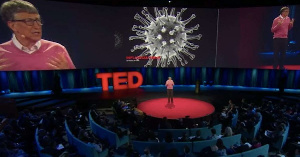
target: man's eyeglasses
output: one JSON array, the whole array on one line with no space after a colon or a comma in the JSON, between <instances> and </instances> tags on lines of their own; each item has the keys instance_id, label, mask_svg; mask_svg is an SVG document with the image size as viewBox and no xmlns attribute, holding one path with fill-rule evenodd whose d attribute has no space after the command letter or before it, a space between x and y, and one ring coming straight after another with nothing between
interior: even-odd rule
<instances>
[{"instance_id":1,"label":"man's eyeglasses","mask_svg":"<svg viewBox=\"0 0 300 157\"><path fill-rule=\"evenodd\" d=\"M43 25L42 20L40 19L32 19L28 18L28 19L14 20L11 21L16 22L23 22L27 25L29 26L33 26L35 21L38 25Z\"/></svg>"}]
</instances>

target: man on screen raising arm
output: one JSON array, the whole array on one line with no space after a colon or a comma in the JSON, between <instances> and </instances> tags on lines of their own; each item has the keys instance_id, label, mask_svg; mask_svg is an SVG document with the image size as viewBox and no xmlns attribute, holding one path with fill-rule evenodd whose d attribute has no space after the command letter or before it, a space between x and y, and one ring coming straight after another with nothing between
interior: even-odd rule
<instances>
[{"instance_id":1,"label":"man on screen raising arm","mask_svg":"<svg viewBox=\"0 0 300 157\"><path fill-rule=\"evenodd\" d=\"M285 58L288 42L288 31L292 28L294 23L294 19L291 19L288 17L289 13L289 8L287 7L282 7L280 10L280 15L273 20L271 31L274 35L273 36L274 61L273 66L274 69L277 69L278 66L278 64L280 69L284 69L284 64ZM280 56L279 54L280 52Z\"/></svg>"},{"instance_id":2,"label":"man on screen raising arm","mask_svg":"<svg viewBox=\"0 0 300 157\"><path fill-rule=\"evenodd\" d=\"M59 44L54 42L41 39L42 35L42 24L41 18L38 11L33 4L26 1L20 0L10 0L2 4L0 10L2 19L7 25L13 33L11 40L4 43L0 44L0 70L10 71L19 70L44 70L67 69L76 69L65 47Z\"/></svg>"},{"instance_id":3,"label":"man on screen raising arm","mask_svg":"<svg viewBox=\"0 0 300 157\"><path fill-rule=\"evenodd\" d=\"M168 77L168 81L167 79L165 86L167 87L167 89L168 103L170 103L170 99L171 99L171 103L173 103L173 89L174 83L171 77Z\"/></svg>"}]
</instances>

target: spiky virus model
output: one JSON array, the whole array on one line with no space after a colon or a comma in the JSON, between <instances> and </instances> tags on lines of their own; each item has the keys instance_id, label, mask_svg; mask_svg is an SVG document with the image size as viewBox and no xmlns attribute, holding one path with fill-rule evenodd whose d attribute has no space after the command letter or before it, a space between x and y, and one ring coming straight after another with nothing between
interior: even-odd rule
<instances>
[{"instance_id":1,"label":"spiky virus model","mask_svg":"<svg viewBox=\"0 0 300 157\"><path fill-rule=\"evenodd\" d=\"M164 7L161 11L156 6L154 9L155 17L151 15L147 8L148 7L144 7L141 13L145 16L143 17L137 13L133 18L139 21L144 25L133 25L132 31L136 32L136 36L130 36L128 40L133 40L137 39L145 41L142 44L134 46L131 52L138 50L144 50L139 56L145 56L150 59L148 61L144 66L146 67L151 66L154 59L157 59L157 63L156 67L168 67L172 61L173 66L178 68L177 59L182 67L189 63L185 58L187 55L192 61L195 57L195 55L189 52L189 49L196 50L199 46L188 41L191 40L200 40L202 36L201 34L195 35L191 35L194 31L199 29L199 23L195 26L190 28L186 28L186 25L196 17L194 13L187 20L182 20L182 15L186 8L182 8L175 16L175 8L170 9L172 10L168 14L168 8Z\"/></svg>"}]
</instances>

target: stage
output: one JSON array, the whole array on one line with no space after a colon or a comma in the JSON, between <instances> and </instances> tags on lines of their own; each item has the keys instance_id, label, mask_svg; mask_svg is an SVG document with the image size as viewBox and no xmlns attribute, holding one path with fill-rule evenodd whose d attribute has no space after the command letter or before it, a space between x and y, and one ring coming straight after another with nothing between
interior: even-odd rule
<instances>
[{"instance_id":1,"label":"stage","mask_svg":"<svg viewBox=\"0 0 300 157\"><path fill-rule=\"evenodd\" d=\"M215 109L213 105L204 101L199 100L195 99L176 97L175 97L172 103L167 102L167 98L162 98L152 99L142 102L138 104L137 108L145 113L150 116L158 118L162 118L165 117L169 119L176 119L188 117L193 119L202 117L207 116L213 113Z\"/></svg>"},{"instance_id":2,"label":"stage","mask_svg":"<svg viewBox=\"0 0 300 157\"><path fill-rule=\"evenodd\" d=\"M75 105L80 109L87 109L94 104L99 108L111 108L113 102L119 99L127 101L135 101L137 106L150 101L159 100L160 104L149 104L145 106L148 108L152 108L158 111L158 113L154 112L152 116L161 118L165 116L172 119L188 116L196 118L208 115L216 111L220 111L226 105L228 105L228 100L231 99L235 104L239 104L242 98L246 98L247 102L260 103L262 99L267 99L275 101L279 101L280 99L284 99L295 102L300 102L300 90L290 89L285 89L284 93L280 94L278 89L272 88L259 88L249 87L227 86L214 85L212 86L205 86L201 85L199 93L195 93L195 85L174 85L174 104L167 104L166 91L165 87L162 85L153 86L149 85L147 86L142 86L137 89L130 89L115 91L110 87L108 92L102 92L101 87L80 89L63 89L61 96L53 96L50 91L31 92L13 93L1 95L0 98L14 99L16 106L19 111L27 108L40 111L50 110L56 107L67 108ZM212 108L208 108L208 112L198 113L194 113L193 109L202 111L203 106L196 103L195 104L187 103L186 100L189 100L211 104ZM165 114L158 114L160 113L167 113Z\"/></svg>"}]
</instances>

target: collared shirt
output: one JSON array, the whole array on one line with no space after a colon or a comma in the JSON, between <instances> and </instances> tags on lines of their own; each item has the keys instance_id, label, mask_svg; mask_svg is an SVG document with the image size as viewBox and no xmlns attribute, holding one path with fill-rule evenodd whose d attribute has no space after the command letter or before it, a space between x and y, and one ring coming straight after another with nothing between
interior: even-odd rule
<instances>
[{"instance_id":1,"label":"collared shirt","mask_svg":"<svg viewBox=\"0 0 300 157\"><path fill-rule=\"evenodd\" d=\"M283 17L282 15L278 16L283 19L285 19L289 16Z\"/></svg>"},{"instance_id":2,"label":"collared shirt","mask_svg":"<svg viewBox=\"0 0 300 157\"><path fill-rule=\"evenodd\" d=\"M36 45L34 45L30 48L28 48L24 46L19 42L15 36L15 34L13 34L12 41L16 47L24 52L29 53L27 54L31 54L37 50L41 47L41 42L39 41L34 44Z\"/></svg>"},{"instance_id":3,"label":"collared shirt","mask_svg":"<svg viewBox=\"0 0 300 157\"><path fill-rule=\"evenodd\" d=\"M281 15L280 15L274 19L273 22L271 29L271 31L274 35L273 34L273 38L288 38L288 32L293 26L293 24L289 22L291 22L291 21L289 17L288 16L284 17ZM282 21L282 22L280 25L279 22Z\"/></svg>"},{"instance_id":4,"label":"collared shirt","mask_svg":"<svg viewBox=\"0 0 300 157\"><path fill-rule=\"evenodd\" d=\"M167 80L165 85L167 88L168 89L173 89L174 84L173 80Z\"/></svg>"}]
</instances>

